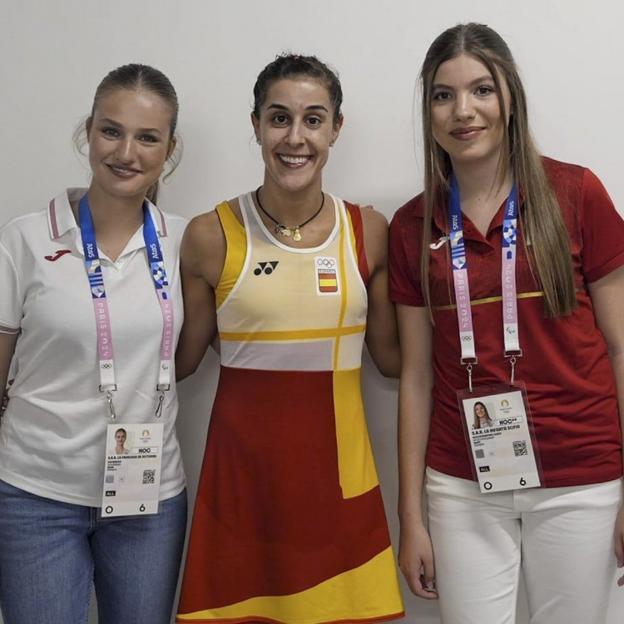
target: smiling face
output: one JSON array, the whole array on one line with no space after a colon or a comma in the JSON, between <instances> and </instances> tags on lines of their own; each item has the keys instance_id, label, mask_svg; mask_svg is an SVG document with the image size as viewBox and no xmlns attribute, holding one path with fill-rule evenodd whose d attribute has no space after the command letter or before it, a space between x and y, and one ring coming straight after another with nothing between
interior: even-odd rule
<instances>
[{"instance_id":1,"label":"smiling face","mask_svg":"<svg viewBox=\"0 0 624 624\"><path fill-rule=\"evenodd\" d=\"M476 416L480 419L486 418L487 414L487 413L483 404L477 402L474 406L474 412Z\"/></svg>"},{"instance_id":2,"label":"smiling face","mask_svg":"<svg viewBox=\"0 0 624 624\"><path fill-rule=\"evenodd\" d=\"M100 98L87 125L90 163L93 175L92 184L108 195L126 197L144 197L147 190L159 178L165 163L175 144L171 136L172 110L168 103L158 95L148 90L118 88L106 93Z\"/></svg>"},{"instance_id":3,"label":"smiling face","mask_svg":"<svg viewBox=\"0 0 624 624\"><path fill-rule=\"evenodd\" d=\"M264 184L274 184L285 191L296 192L321 186L322 169L327 161L330 147L338 136L343 119L334 122L334 112L327 88L317 80L305 77L277 80L269 87L266 98L260 110L259 119L253 112L251 117L257 139L262 147L262 155L266 167Z\"/></svg>"},{"instance_id":4,"label":"smiling face","mask_svg":"<svg viewBox=\"0 0 624 624\"><path fill-rule=\"evenodd\" d=\"M502 91L504 111L500 110L499 102L493 77L483 63L475 57L468 54L463 53L439 65L433 80L431 108L431 128L434 139L449 156L454 166L470 162L486 161L498 162L511 107L511 99L508 87L503 77L498 76Z\"/></svg>"}]
</instances>

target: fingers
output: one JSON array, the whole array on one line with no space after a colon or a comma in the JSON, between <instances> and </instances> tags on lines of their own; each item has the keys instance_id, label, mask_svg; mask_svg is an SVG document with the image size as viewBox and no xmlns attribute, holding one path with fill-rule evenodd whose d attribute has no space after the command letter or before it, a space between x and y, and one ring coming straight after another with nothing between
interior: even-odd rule
<instances>
[{"instance_id":1,"label":"fingers","mask_svg":"<svg viewBox=\"0 0 624 624\"><path fill-rule=\"evenodd\" d=\"M422 575L423 591L427 592L429 598L433 597L437 599L437 592L435 586L435 569L434 562L432 557L423 557L423 573Z\"/></svg>"},{"instance_id":2,"label":"fingers","mask_svg":"<svg viewBox=\"0 0 624 624\"><path fill-rule=\"evenodd\" d=\"M616 530L615 537L614 549L617 562L617 568L624 568L624 534ZM620 588L624 586L624 575L617 580L617 584Z\"/></svg>"},{"instance_id":3,"label":"fingers","mask_svg":"<svg viewBox=\"0 0 624 624\"><path fill-rule=\"evenodd\" d=\"M624 568L624 508L622 508L618 515L614 532L614 550L617 562L617 568ZM617 580L617 584L620 588L624 586L624 575Z\"/></svg>"},{"instance_id":4,"label":"fingers","mask_svg":"<svg viewBox=\"0 0 624 624\"><path fill-rule=\"evenodd\" d=\"M617 564L618 568L624 567L624 536L617 531L616 530L614 544L615 555L617 560Z\"/></svg>"},{"instance_id":5,"label":"fingers","mask_svg":"<svg viewBox=\"0 0 624 624\"><path fill-rule=\"evenodd\" d=\"M438 595L435 589L435 580L433 570L433 561L426 562L420 559L409 565L401 565L399 566L411 591L417 596L429 600L437 599Z\"/></svg>"}]
</instances>

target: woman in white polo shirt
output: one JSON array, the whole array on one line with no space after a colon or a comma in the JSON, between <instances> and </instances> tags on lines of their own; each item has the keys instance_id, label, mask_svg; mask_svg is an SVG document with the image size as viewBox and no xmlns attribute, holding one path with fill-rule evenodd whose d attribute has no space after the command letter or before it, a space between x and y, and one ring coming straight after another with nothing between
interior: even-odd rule
<instances>
[{"instance_id":1,"label":"woman in white polo shirt","mask_svg":"<svg viewBox=\"0 0 624 624\"><path fill-rule=\"evenodd\" d=\"M186 220L162 213L154 204L159 177L174 151L178 104L174 87L160 71L144 65L126 65L110 72L98 86L86 127L92 178L89 189L69 189L52 200L47 209L16 218L0 230L0 389L5 387L11 360L16 374L0 429L0 606L5 624L50 624L86 622L92 582L97 596L100 624L169 623L186 525L185 481L174 425L177 403L171 357L183 318L178 273L178 248ZM127 455L107 455L121 426L125 430ZM127 487L138 466L142 476L132 490Z\"/></svg>"}]
</instances>

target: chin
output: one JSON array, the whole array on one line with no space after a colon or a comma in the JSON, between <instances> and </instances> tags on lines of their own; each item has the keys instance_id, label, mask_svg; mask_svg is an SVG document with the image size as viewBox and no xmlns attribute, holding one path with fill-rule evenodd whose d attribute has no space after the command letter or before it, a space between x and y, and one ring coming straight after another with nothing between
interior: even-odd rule
<instances>
[{"instance_id":1,"label":"chin","mask_svg":"<svg viewBox=\"0 0 624 624\"><path fill-rule=\"evenodd\" d=\"M477 164L477 163L490 161L496 153L489 150L480 149L477 145L474 148L461 151L461 152L453 154L449 154L452 161L463 164Z\"/></svg>"},{"instance_id":2,"label":"chin","mask_svg":"<svg viewBox=\"0 0 624 624\"><path fill-rule=\"evenodd\" d=\"M121 181L114 181L113 183L99 184L99 187L107 194L112 197L125 198L131 198L140 196L143 197L147 191L149 187L147 187L143 184L139 185Z\"/></svg>"},{"instance_id":3,"label":"chin","mask_svg":"<svg viewBox=\"0 0 624 624\"><path fill-rule=\"evenodd\" d=\"M307 173L304 175L293 175L292 173L289 175L284 175L272 176L274 182L276 186L285 191L295 193L304 191L320 183L320 176Z\"/></svg>"}]
</instances>

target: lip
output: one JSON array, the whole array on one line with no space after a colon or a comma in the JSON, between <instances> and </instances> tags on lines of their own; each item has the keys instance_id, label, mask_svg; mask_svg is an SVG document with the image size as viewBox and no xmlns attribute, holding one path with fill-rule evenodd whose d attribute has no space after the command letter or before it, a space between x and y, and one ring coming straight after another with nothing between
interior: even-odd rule
<instances>
[{"instance_id":1,"label":"lip","mask_svg":"<svg viewBox=\"0 0 624 624\"><path fill-rule=\"evenodd\" d=\"M121 178L130 178L141 173L141 171L130 167L126 167L122 165L112 164L108 164L106 165L113 174L114 175Z\"/></svg>"},{"instance_id":2,"label":"lip","mask_svg":"<svg viewBox=\"0 0 624 624\"><path fill-rule=\"evenodd\" d=\"M310 155L306 155L288 154L278 153L277 158L282 165L292 169L298 169L304 167L307 163L311 161L313 157Z\"/></svg>"},{"instance_id":3,"label":"lip","mask_svg":"<svg viewBox=\"0 0 624 624\"><path fill-rule=\"evenodd\" d=\"M450 133L453 137L459 140L470 140L476 137L482 133L486 129L481 126L467 126L454 129Z\"/></svg>"}]
</instances>

